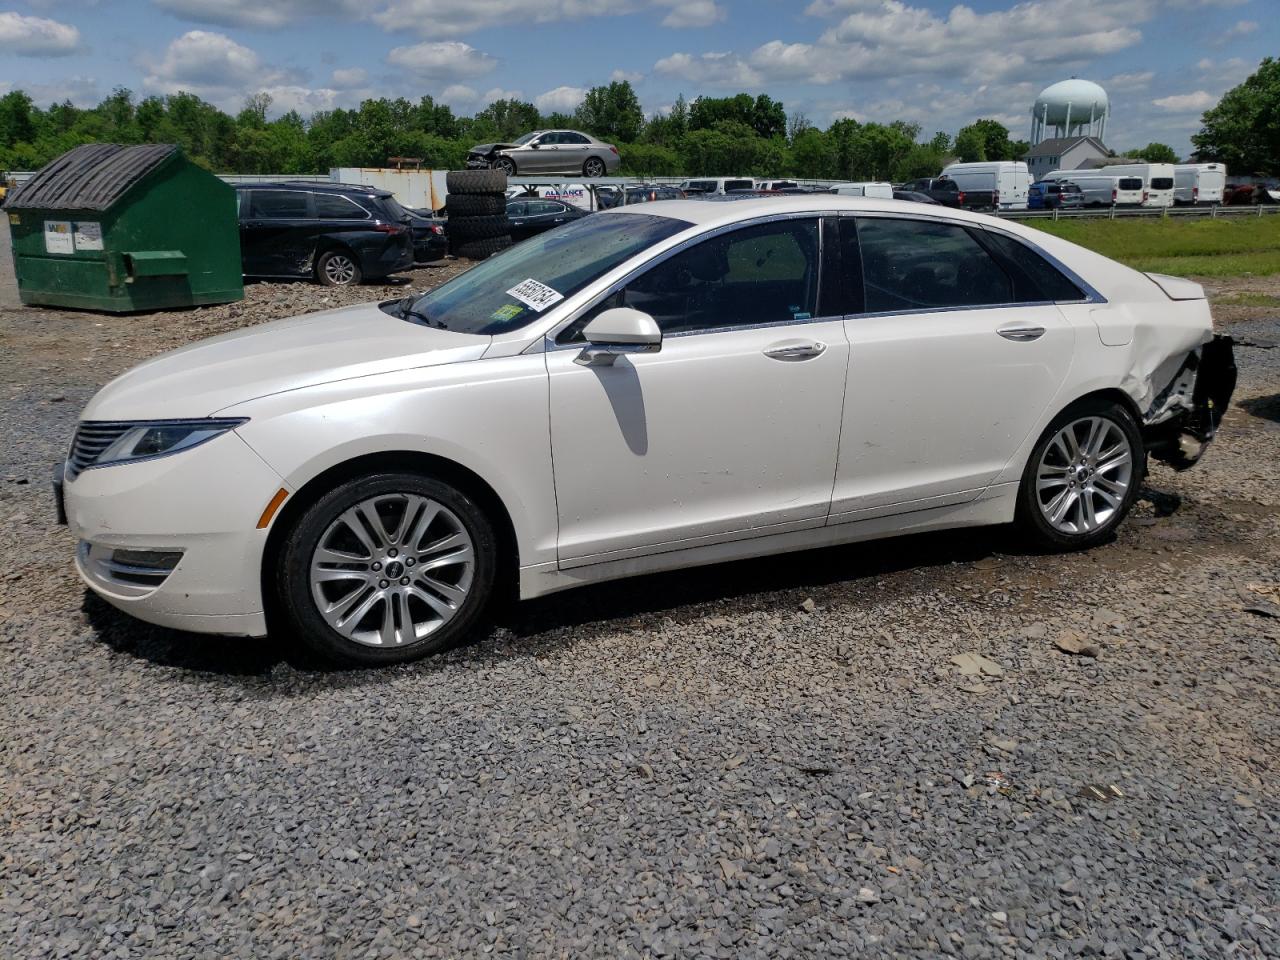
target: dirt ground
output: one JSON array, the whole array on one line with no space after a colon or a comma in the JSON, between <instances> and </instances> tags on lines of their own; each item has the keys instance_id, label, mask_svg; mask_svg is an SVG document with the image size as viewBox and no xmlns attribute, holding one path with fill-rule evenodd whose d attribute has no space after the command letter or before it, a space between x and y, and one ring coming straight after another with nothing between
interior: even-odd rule
<instances>
[{"instance_id":1,"label":"dirt ground","mask_svg":"<svg viewBox=\"0 0 1280 960\"><path fill-rule=\"evenodd\" d=\"M423 663L375 673L328 671L294 659L286 642L197 637L137 624L88 596L72 570L73 539L54 523L47 483L83 405L103 383L150 355L241 325L426 288L462 268L453 262L416 269L401 284L336 291L304 284L250 284L242 304L124 318L18 306L6 247L0 250L0 790L0 956L529 956L983 956L1280 957L1280 852L1280 346L1280 280L1207 281L1220 327L1239 337L1240 386L1219 438L1201 466L1182 474L1155 465L1137 507L1114 541L1084 554L1036 555L999 530L911 537L606 585L519 606L477 643ZM1056 643L1083 634L1100 646L1097 658L1069 656Z\"/></svg>"}]
</instances>

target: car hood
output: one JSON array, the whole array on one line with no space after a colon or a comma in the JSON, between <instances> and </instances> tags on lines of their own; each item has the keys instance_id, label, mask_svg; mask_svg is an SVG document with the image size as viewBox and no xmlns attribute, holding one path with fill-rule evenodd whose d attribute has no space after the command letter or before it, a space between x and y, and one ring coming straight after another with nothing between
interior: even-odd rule
<instances>
[{"instance_id":1,"label":"car hood","mask_svg":"<svg viewBox=\"0 0 1280 960\"><path fill-rule=\"evenodd\" d=\"M90 402L81 415L84 420L124 420L205 417L236 404L274 394L335 381L414 368L479 359L492 338L430 328L389 315L374 303L332 310L254 326L201 341L146 361L109 383Z\"/></svg>"},{"instance_id":2,"label":"car hood","mask_svg":"<svg viewBox=\"0 0 1280 960\"><path fill-rule=\"evenodd\" d=\"M471 153L480 153L484 154L497 150L501 150L518 149L518 145L509 143L492 143L473 146L470 150Z\"/></svg>"}]
</instances>

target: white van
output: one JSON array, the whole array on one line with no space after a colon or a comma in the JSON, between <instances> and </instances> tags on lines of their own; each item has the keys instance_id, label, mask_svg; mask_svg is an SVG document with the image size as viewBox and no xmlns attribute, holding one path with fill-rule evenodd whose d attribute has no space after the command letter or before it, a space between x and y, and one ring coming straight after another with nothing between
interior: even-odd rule
<instances>
[{"instance_id":1,"label":"white van","mask_svg":"<svg viewBox=\"0 0 1280 960\"><path fill-rule=\"evenodd\" d=\"M1225 165L1218 163L1174 165L1174 205L1203 205L1220 204L1223 198L1227 172Z\"/></svg>"},{"instance_id":2,"label":"white van","mask_svg":"<svg viewBox=\"0 0 1280 960\"><path fill-rule=\"evenodd\" d=\"M1141 205L1149 207L1168 207L1173 206L1175 174L1174 165L1165 163L1137 163L1131 164L1109 165L1096 172L1105 172L1107 176L1122 177L1139 177L1143 179L1146 196Z\"/></svg>"},{"instance_id":3,"label":"white van","mask_svg":"<svg viewBox=\"0 0 1280 960\"><path fill-rule=\"evenodd\" d=\"M941 176L954 180L967 197L973 198L987 192L991 194L990 205L993 209L1006 210L1027 210L1028 192L1032 180L1026 163L1021 161L952 163L942 170ZM979 200L977 205L985 205ZM974 205L966 202L966 207Z\"/></svg>"},{"instance_id":4,"label":"white van","mask_svg":"<svg viewBox=\"0 0 1280 960\"><path fill-rule=\"evenodd\" d=\"M852 183L840 183L833 186L829 192L838 195L885 199L893 199L893 184L886 182L854 182Z\"/></svg>"},{"instance_id":5,"label":"white van","mask_svg":"<svg viewBox=\"0 0 1280 960\"><path fill-rule=\"evenodd\" d=\"M1055 171L1055 176L1045 178L1077 184L1084 195L1084 207L1110 206L1141 206L1144 198L1144 183L1140 177L1120 177L1105 175L1096 171ZM1110 168L1106 168L1109 174Z\"/></svg>"},{"instance_id":6,"label":"white van","mask_svg":"<svg viewBox=\"0 0 1280 960\"><path fill-rule=\"evenodd\" d=\"M700 196L721 195L732 192L753 191L756 187L754 179L747 177L706 177L686 179L679 185L679 189L685 192L690 197Z\"/></svg>"}]
</instances>

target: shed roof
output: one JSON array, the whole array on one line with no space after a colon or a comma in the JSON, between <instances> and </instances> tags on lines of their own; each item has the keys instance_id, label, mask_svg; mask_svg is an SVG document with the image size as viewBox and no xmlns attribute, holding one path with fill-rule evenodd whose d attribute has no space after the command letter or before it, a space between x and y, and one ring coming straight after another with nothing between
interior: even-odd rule
<instances>
[{"instance_id":1,"label":"shed roof","mask_svg":"<svg viewBox=\"0 0 1280 960\"><path fill-rule=\"evenodd\" d=\"M132 146L113 144L87 144L72 149L40 169L36 174L9 193L4 205L6 209L38 209L106 211L134 185L178 151L178 146L169 144L151 144Z\"/></svg>"},{"instance_id":2,"label":"shed roof","mask_svg":"<svg viewBox=\"0 0 1280 960\"><path fill-rule=\"evenodd\" d=\"M1049 138L1032 147L1023 155L1023 159L1044 156L1058 156L1067 152L1082 143L1087 143L1103 156L1107 155L1107 148L1098 138L1090 136L1076 136L1078 137Z\"/></svg>"}]
</instances>

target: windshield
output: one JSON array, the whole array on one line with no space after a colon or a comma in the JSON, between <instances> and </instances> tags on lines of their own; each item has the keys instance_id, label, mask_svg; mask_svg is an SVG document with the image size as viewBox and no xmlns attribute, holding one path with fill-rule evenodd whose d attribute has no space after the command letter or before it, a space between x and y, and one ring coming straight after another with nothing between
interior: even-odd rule
<instances>
[{"instance_id":1,"label":"windshield","mask_svg":"<svg viewBox=\"0 0 1280 960\"><path fill-rule=\"evenodd\" d=\"M480 264L421 297L405 311L406 319L416 319L429 325L463 333L494 335L520 329L535 320L542 311L575 293L595 279L640 252L692 226L686 221L667 217L625 213L602 213L588 216L532 238Z\"/></svg>"},{"instance_id":2,"label":"windshield","mask_svg":"<svg viewBox=\"0 0 1280 960\"><path fill-rule=\"evenodd\" d=\"M541 131L533 131L513 141L512 141L515 145L522 146L528 143L541 134Z\"/></svg>"}]
</instances>

